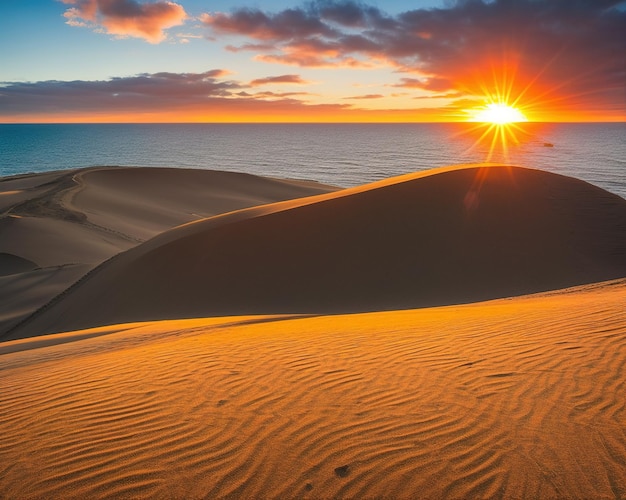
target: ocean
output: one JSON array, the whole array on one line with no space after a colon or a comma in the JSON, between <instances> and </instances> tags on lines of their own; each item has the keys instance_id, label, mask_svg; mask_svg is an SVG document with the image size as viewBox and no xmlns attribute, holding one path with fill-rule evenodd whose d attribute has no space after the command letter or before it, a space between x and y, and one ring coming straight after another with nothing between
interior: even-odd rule
<instances>
[{"instance_id":1,"label":"ocean","mask_svg":"<svg viewBox=\"0 0 626 500\"><path fill-rule=\"evenodd\" d=\"M506 140L507 150L503 151L498 142L491 152L491 134L478 141L481 131L470 131L476 124L0 124L0 176L91 166L160 166L226 170L283 178L307 179L344 187L354 186L393 176L447 165L488 161L537 168L579 178L626 198L626 123L564 124L540 124L526 123L510 129L513 135Z\"/></svg>"}]
</instances>

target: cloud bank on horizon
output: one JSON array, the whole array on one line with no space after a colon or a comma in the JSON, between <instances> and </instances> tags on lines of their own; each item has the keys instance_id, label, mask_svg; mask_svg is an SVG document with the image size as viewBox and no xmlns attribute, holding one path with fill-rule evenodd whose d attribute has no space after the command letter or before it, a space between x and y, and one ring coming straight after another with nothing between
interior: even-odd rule
<instances>
[{"instance_id":1,"label":"cloud bank on horizon","mask_svg":"<svg viewBox=\"0 0 626 500\"><path fill-rule=\"evenodd\" d=\"M287 118L291 112L302 121L332 116L342 119L433 120L458 119L464 106L482 103L495 96L516 103L536 119L626 119L626 2L622 0L457 0L439 8L421 8L389 14L379 8L357 0L317 0L276 11L266 11L256 7L239 7L226 12L201 12L191 16L183 6L184 0L143 2L135 0L59 0L68 6L63 15L70 26L87 28L118 37L136 37L152 44L172 43L171 28L197 29L202 43L217 45L224 55L219 64L226 69L197 73L146 73L100 81L64 81L6 82L0 87L0 118L66 113L70 116L102 111L119 118L126 113L146 112L154 119L160 114L172 120L177 114L187 120L222 119L227 109L244 120L255 113L262 117L273 112ZM246 55L252 68L268 67L268 71L246 81L236 80L237 68L229 66L229 55ZM386 78L375 90L353 95L362 73L384 70ZM324 92L324 81L331 70L346 81L342 96ZM307 74L271 74L281 67L296 67ZM302 87L302 92L285 91L284 85ZM269 90L254 92L259 86L270 86ZM414 104L429 101L428 106Z\"/></svg>"},{"instance_id":2,"label":"cloud bank on horizon","mask_svg":"<svg viewBox=\"0 0 626 500\"><path fill-rule=\"evenodd\" d=\"M471 95L497 92L496 86L505 84L512 96L521 96L533 78L533 92L526 100L562 99L561 88L569 100L582 104L593 95L596 106L606 109L623 106L626 77L624 58L626 51L626 13L613 8L624 2L613 0L501 0L488 3L478 0L466 0L446 9L418 9L391 16L374 7L352 1L342 2L319 1L302 8L289 9L270 15L257 9L240 9L227 14L204 15L201 20L217 35L238 35L261 43L244 44L231 50L253 50L255 59L306 67L368 66L372 61L394 67L397 71L419 75L413 78L406 77L394 86L438 92L461 92Z\"/></svg>"}]
</instances>

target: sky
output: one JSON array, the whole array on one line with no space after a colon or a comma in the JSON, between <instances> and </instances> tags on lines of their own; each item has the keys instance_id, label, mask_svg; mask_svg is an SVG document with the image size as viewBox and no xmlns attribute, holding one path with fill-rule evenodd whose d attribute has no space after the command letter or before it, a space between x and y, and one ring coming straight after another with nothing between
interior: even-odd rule
<instances>
[{"instance_id":1,"label":"sky","mask_svg":"<svg viewBox=\"0 0 626 500\"><path fill-rule=\"evenodd\" d=\"M433 122L470 120L489 103L501 103L518 108L529 121L626 121L626 0L417 0L409 1L310 0L301 1L205 0L0 0L0 122Z\"/></svg>"}]
</instances>

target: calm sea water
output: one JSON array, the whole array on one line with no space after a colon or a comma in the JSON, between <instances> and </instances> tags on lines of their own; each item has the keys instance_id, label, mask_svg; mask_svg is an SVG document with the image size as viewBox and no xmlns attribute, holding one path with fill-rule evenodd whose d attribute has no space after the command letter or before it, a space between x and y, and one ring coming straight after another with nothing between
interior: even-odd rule
<instances>
[{"instance_id":1,"label":"calm sea water","mask_svg":"<svg viewBox=\"0 0 626 500\"><path fill-rule=\"evenodd\" d=\"M469 132L471 124L143 124L78 124L4 125L0 125L0 176L98 165L187 167L233 171L285 178L309 179L340 186L349 187L400 174L452 164L482 162L489 158L490 138L477 143L478 134ZM524 124L523 131L516 131L516 141L509 141L506 155L499 147L494 150L491 161L538 168L583 179L626 198L626 123L611 124Z\"/></svg>"}]
</instances>

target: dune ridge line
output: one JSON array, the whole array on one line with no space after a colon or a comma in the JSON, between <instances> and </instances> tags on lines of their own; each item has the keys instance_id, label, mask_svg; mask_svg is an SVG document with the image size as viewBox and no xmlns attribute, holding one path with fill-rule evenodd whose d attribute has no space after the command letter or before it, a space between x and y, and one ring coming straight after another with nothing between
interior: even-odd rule
<instances>
[{"instance_id":1,"label":"dune ridge line","mask_svg":"<svg viewBox=\"0 0 626 500\"><path fill-rule=\"evenodd\" d=\"M259 314L320 314L405 309L479 301L551 290L626 276L626 200L582 181L537 170L507 166L470 165L445 168L408 175L342 191L241 210L179 226L117 256L17 327L12 335L28 336L110 324L162 319Z\"/></svg>"}]
</instances>

